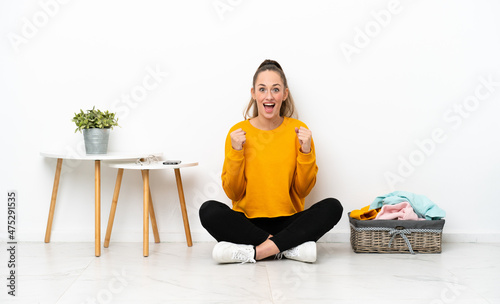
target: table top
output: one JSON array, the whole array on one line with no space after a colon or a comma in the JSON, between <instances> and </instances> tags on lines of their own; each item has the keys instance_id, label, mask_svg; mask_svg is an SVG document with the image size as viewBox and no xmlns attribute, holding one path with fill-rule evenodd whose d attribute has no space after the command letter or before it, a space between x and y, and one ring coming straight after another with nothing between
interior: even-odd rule
<instances>
[{"instance_id":1,"label":"table top","mask_svg":"<svg viewBox=\"0 0 500 304\"><path fill-rule=\"evenodd\" d=\"M106 154L85 154L71 153L59 151L43 151L39 153L44 157L53 158L71 159L78 160L128 160L141 158L145 158L152 155L159 156L163 155L163 153L156 153L134 152L109 152Z\"/></svg>"},{"instance_id":2,"label":"table top","mask_svg":"<svg viewBox=\"0 0 500 304\"><path fill-rule=\"evenodd\" d=\"M187 161L183 161L179 164L173 165L164 165L162 160L158 162L156 162L149 164L138 164L134 162L120 163L109 163L108 166L114 168L128 169L137 170L148 170L169 169L175 169L187 167L197 166L198 162Z\"/></svg>"}]
</instances>

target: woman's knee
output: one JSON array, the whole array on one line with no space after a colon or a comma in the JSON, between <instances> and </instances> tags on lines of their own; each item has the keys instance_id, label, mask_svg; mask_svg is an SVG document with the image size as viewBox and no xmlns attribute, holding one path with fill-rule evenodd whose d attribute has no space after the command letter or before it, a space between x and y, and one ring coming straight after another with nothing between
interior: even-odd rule
<instances>
[{"instance_id":1,"label":"woman's knee","mask_svg":"<svg viewBox=\"0 0 500 304\"><path fill-rule=\"evenodd\" d=\"M204 202L201 206L199 210L199 215L202 226L207 227L210 223L219 221L221 217L223 217L228 210L232 210L227 205L215 200L211 200Z\"/></svg>"},{"instance_id":2,"label":"woman's knee","mask_svg":"<svg viewBox=\"0 0 500 304\"><path fill-rule=\"evenodd\" d=\"M326 216L328 217L329 222L333 223L333 225L336 225L340 220L342 216L343 212L343 207L339 200L338 200L334 198L326 198L320 202L322 205L322 213Z\"/></svg>"},{"instance_id":3,"label":"woman's knee","mask_svg":"<svg viewBox=\"0 0 500 304\"><path fill-rule=\"evenodd\" d=\"M199 213L200 220L203 226L212 219L220 208L219 204L222 204L219 202L214 200L210 200L205 202L200 206Z\"/></svg>"}]
</instances>

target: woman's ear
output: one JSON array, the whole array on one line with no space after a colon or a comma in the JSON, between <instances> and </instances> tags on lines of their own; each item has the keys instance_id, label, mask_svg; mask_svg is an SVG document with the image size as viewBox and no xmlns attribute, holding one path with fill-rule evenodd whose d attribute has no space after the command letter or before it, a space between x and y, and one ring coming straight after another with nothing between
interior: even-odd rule
<instances>
[{"instance_id":1,"label":"woman's ear","mask_svg":"<svg viewBox=\"0 0 500 304\"><path fill-rule=\"evenodd\" d=\"M251 91L252 99L256 100L255 93L255 91L253 87L252 86Z\"/></svg>"},{"instance_id":2,"label":"woman's ear","mask_svg":"<svg viewBox=\"0 0 500 304\"><path fill-rule=\"evenodd\" d=\"M284 94L284 96L283 101L287 99L288 98L289 90L290 89L286 88Z\"/></svg>"}]
</instances>

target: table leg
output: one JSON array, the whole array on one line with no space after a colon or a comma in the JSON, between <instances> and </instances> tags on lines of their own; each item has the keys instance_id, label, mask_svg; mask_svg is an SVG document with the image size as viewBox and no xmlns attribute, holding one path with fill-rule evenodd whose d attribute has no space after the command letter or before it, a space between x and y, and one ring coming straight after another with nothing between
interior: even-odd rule
<instances>
[{"instance_id":1,"label":"table leg","mask_svg":"<svg viewBox=\"0 0 500 304\"><path fill-rule=\"evenodd\" d=\"M145 169L147 170L142 170L143 182L143 256L146 257L149 255L149 199L149 170Z\"/></svg>"},{"instance_id":2,"label":"table leg","mask_svg":"<svg viewBox=\"0 0 500 304\"><path fill-rule=\"evenodd\" d=\"M160 243L160 241L158 229L155 215L152 198L151 191L149 187L148 192L149 190L149 212L151 220L151 223L154 235L155 243Z\"/></svg>"},{"instance_id":3,"label":"table leg","mask_svg":"<svg viewBox=\"0 0 500 304\"><path fill-rule=\"evenodd\" d=\"M95 160L95 257L99 257L101 253L100 242L100 210L101 209L100 202L101 194L100 167L100 160Z\"/></svg>"},{"instance_id":4,"label":"table leg","mask_svg":"<svg viewBox=\"0 0 500 304\"><path fill-rule=\"evenodd\" d=\"M52 194L50 207L49 212L45 237L45 243L49 243L50 241L52 224L54 215L55 208L58 189L63 159L58 157L54 181Z\"/></svg>"},{"instance_id":5,"label":"table leg","mask_svg":"<svg viewBox=\"0 0 500 304\"><path fill-rule=\"evenodd\" d=\"M122 179L124 170L123 168L119 168L118 171L115 186L113 198L109 217L108 222L107 229L105 237L104 247L107 248L109 247L110 238L114 221L114 219L116 211L117 203L121 186Z\"/></svg>"},{"instance_id":6,"label":"table leg","mask_svg":"<svg viewBox=\"0 0 500 304\"><path fill-rule=\"evenodd\" d=\"M181 209L182 214L183 218L184 226L186 237L188 247L192 247L192 241L189 223L186 206L185 201L184 193L182 183L181 177L180 170L181 169L177 168L175 169L174 169L176 180Z\"/></svg>"}]
</instances>

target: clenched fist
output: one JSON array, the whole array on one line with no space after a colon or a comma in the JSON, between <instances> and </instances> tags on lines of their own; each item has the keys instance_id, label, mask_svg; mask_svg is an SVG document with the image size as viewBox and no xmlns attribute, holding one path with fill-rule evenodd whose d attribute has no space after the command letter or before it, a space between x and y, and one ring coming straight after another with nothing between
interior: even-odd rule
<instances>
[{"instance_id":1,"label":"clenched fist","mask_svg":"<svg viewBox=\"0 0 500 304\"><path fill-rule=\"evenodd\" d=\"M245 143L246 139L246 132L240 128L230 133L231 142L233 149L238 150L242 150L243 148L243 144Z\"/></svg>"},{"instance_id":2,"label":"clenched fist","mask_svg":"<svg viewBox=\"0 0 500 304\"><path fill-rule=\"evenodd\" d=\"M311 152L311 146L312 132L308 129L304 127L297 128L296 126L295 131L299 140L299 143L301 147L301 151L304 153L308 153Z\"/></svg>"}]
</instances>

